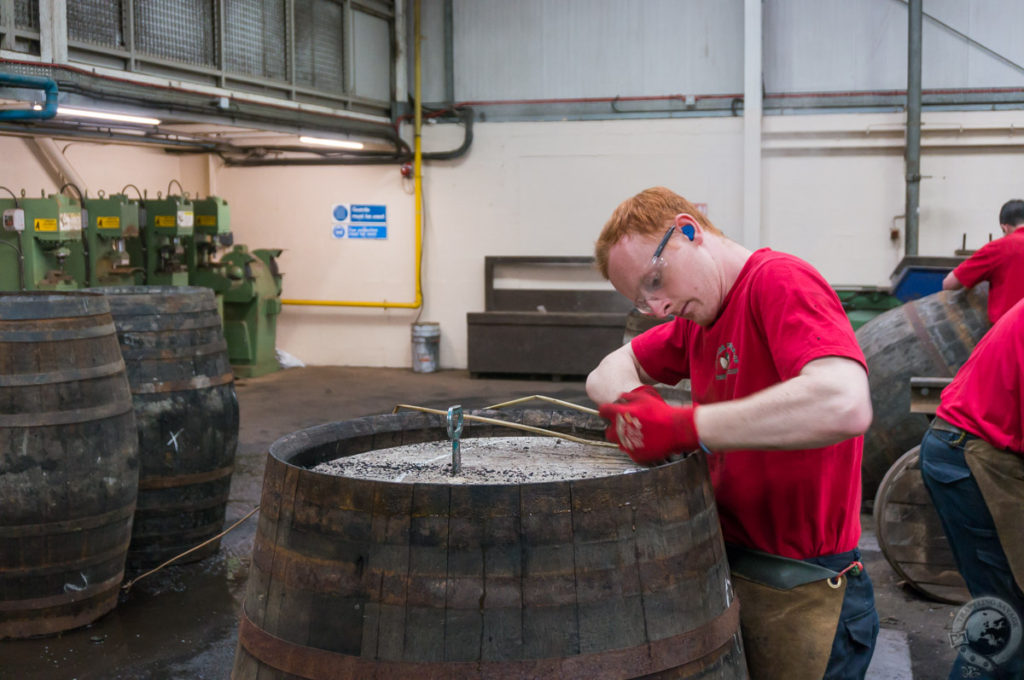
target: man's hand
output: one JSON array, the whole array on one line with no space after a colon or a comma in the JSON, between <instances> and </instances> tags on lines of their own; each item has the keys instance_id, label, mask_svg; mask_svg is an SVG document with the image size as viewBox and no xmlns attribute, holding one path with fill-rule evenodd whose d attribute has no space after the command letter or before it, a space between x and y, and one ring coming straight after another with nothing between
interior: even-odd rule
<instances>
[{"instance_id":1,"label":"man's hand","mask_svg":"<svg viewBox=\"0 0 1024 680\"><path fill-rule=\"evenodd\" d=\"M612 422L605 433L608 440L616 444L636 462L642 464L652 464L666 459L674 453L688 452L700 447L694 419L695 406L674 407L665 403L653 388L644 386L622 394L616 403L602 405L599 410L601 416Z\"/></svg>"}]
</instances>

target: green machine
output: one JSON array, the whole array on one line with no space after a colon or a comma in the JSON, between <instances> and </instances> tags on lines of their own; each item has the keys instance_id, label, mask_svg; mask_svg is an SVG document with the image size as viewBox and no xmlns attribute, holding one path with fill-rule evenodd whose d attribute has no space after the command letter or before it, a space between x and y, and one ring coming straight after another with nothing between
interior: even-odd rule
<instances>
[{"instance_id":1,"label":"green machine","mask_svg":"<svg viewBox=\"0 0 1024 680\"><path fill-rule=\"evenodd\" d=\"M143 198L141 202L139 238L127 240L131 266L138 268L134 281L140 285L189 285L185 241L194 235L194 213L193 202L187 196L170 195L154 199Z\"/></svg>"},{"instance_id":2,"label":"green machine","mask_svg":"<svg viewBox=\"0 0 1024 680\"><path fill-rule=\"evenodd\" d=\"M140 227L140 212L139 203L122 194L106 195L101 191L98 198L84 197L83 202L83 240L72 247L76 271L76 276L85 286L92 287L102 286L133 285L135 281L135 270L131 265L127 245L128 239L138 239Z\"/></svg>"},{"instance_id":3,"label":"green machine","mask_svg":"<svg viewBox=\"0 0 1024 680\"><path fill-rule=\"evenodd\" d=\"M835 291L852 326L855 331L878 315L903 304L903 301L891 293L889 289L872 286L832 286Z\"/></svg>"},{"instance_id":4,"label":"green machine","mask_svg":"<svg viewBox=\"0 0 1024 680\"><path fill-rule=\"evenodd\" d=\"M224 331L228 346L229 360L237 377L255 377L280 369L276 357L276 319L281 310L282 278L275 259L283 252L278 249L259 249L250 253L245 245L235 245L232 251L224 255L220 261L224 273L230 282L230 287L223 293Z\"/></svg>"},{"instance_id":5,"label":"green machine","mask_svg":"<svg viewBox=\"0 0 1024 680\"><path fill-rule=\"evenodd\" d=\"M2 215L2 228L0 232L0 290L12 291L25 290L74 290L82 287L82 279L77 278L73 258L74 248L80 248L82 237L82 209L79 201L60 194L37 198L16 198L0 200Z\"/></svg>"},{"instance_id":6,"label":"green machine","mask_svg":"<svg viewBox=\"0 0 1024 680\"><path fill-rule=\"evenodd\" d=\"M217 258L218 248L232 245L230 210L226 200L215 196L209 196L204 199L196 199L193 203L195 220L193 236L184 240L189 285L207 287L213 289L217 296L219 310L223 319L223 293L229 289L231 282L224 273L224 268Z\"/></svg>"}]
</instances>

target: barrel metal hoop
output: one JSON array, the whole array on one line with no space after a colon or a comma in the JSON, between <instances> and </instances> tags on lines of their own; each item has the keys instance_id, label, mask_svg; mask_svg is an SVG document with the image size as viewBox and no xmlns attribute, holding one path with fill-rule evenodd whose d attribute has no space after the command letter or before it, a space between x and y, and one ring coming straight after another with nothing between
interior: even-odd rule
<instances>
[{"instance_id":1,"label":"barrel metal hoop","mask_svg":"<svg viewBox=\"0 0 1024 680\"><path fill-rule=\"evenodd\" d=\"M945 376L951 376L950 368L948 363L934 343L917 310L915 304L904 305L905 314L922 346L936 367L940 367L946 371Z\"/></svg>"},{"instance_id":2,"label":"barrel metal hoop","mask_svg":"<svg viewBox=\"0 0 1024 680\"><path fill-rule=\"evenodd\" d=\"M239 629L239 642L255 659L281 672L307 680L332 680L339 677L428 678L442 677L449 678L485 678L499 680L528 677L556 677L566 679L591 680L596 677L631 677L664 671L704 657L726 644L739 630L739 602L734 600L724 611L702 627L671 637L631 648L561 658L511 661L416 662L385 661L349 655L290 642L263 630L252 621L243 605Z\"/></svg>"},{"instance_id":3,"label":"barrel metal hoop","mask_svg":"<svg viewBox=\"0 0 1024 680\"><path fill-rule=\"evenodd\" d=\"M122 359L118 359L117 361L98 366L76 369L70 369L41 373L32 373L8 375L0 375L0 387L17 387L32 386L83 381L117 374L125 372L125 365Z\"/></svg>"},{"instance_id":4,"label":"barrel metal hoop","mask_svg":"<svg viewBox=\"0 0 1024 680\"><path fill-rule=\"evenodd\" d=\"M193 485L215 480L231 475L234 468L234 464L227 466L203 472L173 476L159 476L140 478L138 488L142 490L161 489L173 487L180 487Z\"/></svg>"},{"instance_id":5,"label":"barrel metal hoop","mask_svg":"<svg viewBox=\"0 0 1024 680\"><path fill-rule=\"evenodd\" d=\"M0 611L24 611L44 609L49 607L65 605L104 595L110 591L118 588L123 577L123 569L117 574L99 583L88 585L79 590L72 590L56 595L38 598L0 601Z\"/></svg>"},{"instance_id":6,"label":"barrel metal hoop","mask_svg":"<svg viewBox=\"0 0 1024 680\"><path fill-rule=\"evenodd\" d=\"M964 348L968 350L968 355L972 352L977 343L970 333L966 315L967 309L957 305L950 305L949 312L950 324ZM986 309L984 318L988 318Z\"/></svg>"},{"instance_id":7,"label":"barrel metal hoop","mask_svg":"<svg viewBox=\"0 0 1024 680\"><path fill-rule=\"evenodd\" d=\"M30 524L7 526L0 526L0 538L6 538L35 537L41 535L52 535L77 532L89 530L123 521L132 516L135 511L135 502L104 513L70 520L39 524Z\"/></svg>"},{"instance_id":8,"label":"barrel metal hoop","mask_svg":"<svg viewBox=\"0 0 1024 680\"><path fill-rule=\"evenodd\" d=\"M147 547L153 547L166 548L170 538L178 542L188 541L177 553L196 546L196 543L210 538L221 531L223 524L222 520L211 522L205 525L194 527L187 531L177 531L169 536L167 531L161 531L157 533L151 533L136 531L136 527L143 523L148 519L153 519L147 514L136 518L131 539L132 546L128 557L141 553L145 553ZM221 499L222 505L226 499Z\"/></svg>"},{"instance_id":9,"label":"barrel metal hoop","mask_svg":"<svg viewBox=\"0 0 1024 680\"><path fill-rule=\"evenodd\" d=\"M140 518L144 516L148 518L164 515L180 515L184 512L189 514L224 505L229 497L229 491L223 493L200 502L185 502L178 504L171 504L148 507L141 505L136 508L136 525L133 530L137 528Z\"/></svg>"},{"instance_id":10,"label":"barrel metal hoop","mask_svg":"<svg viewBox=\"0 0 1024 680\"><path fill-rule=\"evenodd\" d=\"M80 571L89 566L100 564L113 560L123 560L131 540L128 524L124 522L125 538L122 543L102 553L91 554L86 557L77 556L73 559L60 562L51 562L42 566L35 565L27 567L11 568L0 567L0 574L7 578L21 576L40 576L65 572L72 573Z\"/></svg>"},{"instance_id":11,"label":"barrel metal hoop","mask_svg":"<svg viewBox=\"0 0 1024 680\"><path fill-rule=\"evenodd\" d=\"M122 315L115 313L113 317L119 332L152 333L170 331L212 329L220 330L222 326L220 318L215 308L211 310L201 310L205 313L200 316L190 317L165 311L153 316Z\"/></svg>"},{"instance_id":12,"label":"barrel metal hoop","mask_svg":"<svg viewBox=\"0 0 1024 680\"><path fill-rule=\"evenodd\" d=\"M57 425L63 425L100 420L132 412L133 407L130 398L116 401L96 406L62 411L40 412L17 414L0 414L0 427L41 427Z\"/></svg>"},{"instance_id":13,"label":"barrel metal hoop","mask_svg":"<svg viewBox=\"0 0 1024 680\"><path fill-rule=\"evenodd\" d=\"M151 394L201 389L220 386L232 383L234 379L233 373L229 372L218 376L196 376L188 380L178 381L149 382L140 384L132 385L132 394Z\"/></svg>"},{"instance_id":14,"label":"barrel metal hoop","mask_svg":"<svg viewBox=\"0 0 1024 680\"><path fill-rule=\"evenodd\" d=\"M68 329L30 330L21 330L7 329L0 333L0 342L28 342L32 343L87 339L107 336L116 334L115 324L111 323L90 326L83 328Z\"/></svg>"},{"instance_id":15,"label":"barrel metal hoop","mask_svg":"<svg viewBox=\"0 0 1024 680\"><path fill-rule=\"evenodd\" d=\"M193 345L176 348L136 348L121 343L121 350L123 358L127 363L136 360L174 359L195 357L221 353L227 351L227 345L226 340L221 339L201 345Z\"/></svg>"}]
</instances>

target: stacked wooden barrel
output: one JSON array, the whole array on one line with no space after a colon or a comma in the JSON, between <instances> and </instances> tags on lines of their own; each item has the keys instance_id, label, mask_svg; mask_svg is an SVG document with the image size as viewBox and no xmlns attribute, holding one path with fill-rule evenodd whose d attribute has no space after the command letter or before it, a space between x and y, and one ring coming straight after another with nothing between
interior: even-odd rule
<instances>
[{"instance_id":1,"label":"stacked wooden barrel","mask_svg":"<svg viewBox=\"0 0 1024 680\"><path fill-rule=\"evenodd\" d=\"M143 286L102 288L110 307L127 370L136 418L140 464L139 491L128 558L129 567L153 566L184 552L214 537L223 527L237 445L239 418L234 382L214 292L204 287ZM214 540L178 561L196 561L217 552L220 540Z\"/></svg>"},{"instance_id":2,"label":"stacked wooden barrel","mask_svg":"<svg viewBox=\"0 0 1024 680\"><path fill-rule=\"evenodd\" d=\"M138 463L134 416L127 378L107 300L96 293L0 293L0 554L0 638L18 638L55 633L88 624L115 607L123 575L137 493Z\"/></svg>"}]
</instances>

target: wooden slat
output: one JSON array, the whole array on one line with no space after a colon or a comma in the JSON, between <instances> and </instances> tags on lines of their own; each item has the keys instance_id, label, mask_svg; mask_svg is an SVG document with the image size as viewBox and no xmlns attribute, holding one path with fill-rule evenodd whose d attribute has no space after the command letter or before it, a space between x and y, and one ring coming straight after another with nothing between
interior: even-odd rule
<instances>
[{"instance_id":1,"label":"wooden slat","mask_svg":"<svg viewBox=\"0 0 1024 680\"><path fill-rule=\"evenodd\" d=\"M880 484L874 510L877 537L882 552L897 573L919 592L938 601L960 603L970 600L965 583L957 570L951 549L943 531L941 521L935 510L921 476L919 453L919 447L915 447L902 456L887 473Z\"/></svg>"}]
</instances>

